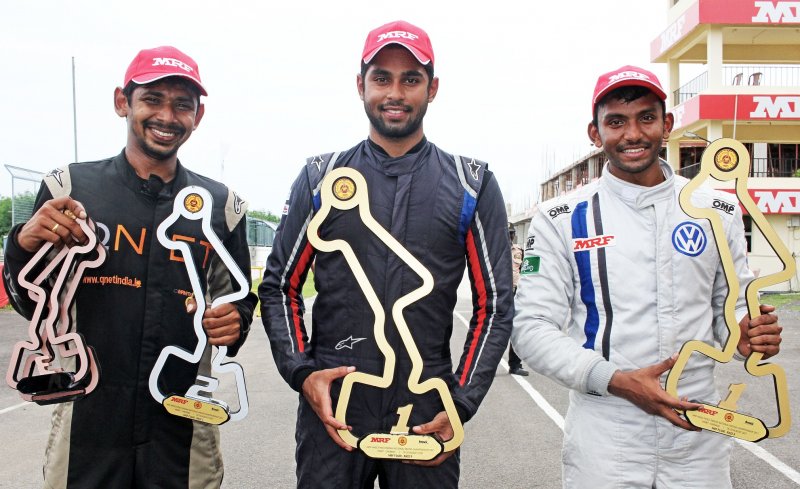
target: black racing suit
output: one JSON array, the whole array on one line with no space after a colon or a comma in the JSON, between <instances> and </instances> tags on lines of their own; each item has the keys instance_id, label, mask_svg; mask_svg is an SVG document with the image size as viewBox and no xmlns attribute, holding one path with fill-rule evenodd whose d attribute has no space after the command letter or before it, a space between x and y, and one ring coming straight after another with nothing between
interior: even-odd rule
<instances>
[{"instance_id":1,"label":"black racing suit","mask_svg":"<svg viewBox=\"0 0 800 489\"><path fill-rule=\"evenodd\" d=\"M197 343L190 315L183 304L192 287L181 255L158 244L155 228L173 211L173 196L185 186L196 185L207 189L213 197L212 227L249 280L249 255L246 239L245 203L223 185L185 169L178 163L175 179L165 186L153 176L149 182L138 177L122 154L103 161L73 164L46 174L36 202L36 209L53 197L69 195L83 204L89 217L97 223L99 237L109 251L101 267L85 271L73 308L77 331L82 334L87 345L94 346L101 371L98 388L82 400L56 405L47 451L44 473L47 488L172 488L219 487L223 473L218 428L168 414L151 396L147 382L161 349L172 344L193 352ZM211 297L229 292L236 283L205 239L199 221L179 219L168 231L190 245L203 287ZM14 308L25 317L31 318L34 304L19 284L17 273L32 256L19 247L16 238L21 226L16 226L9 237L3 278ZM167 362L160 377L162 392L184 394L198 374L209 371L208 351L200 365L187 363L173 356ZM242 336L228 352L234 355L248 333L256 300L253 293L235 304L241 316Z\"/></svg>"},{"instance_id":2,"label":"black racing suit","mask_svg":"<svg viewBox=\"0 0 800 489\"><path fill-rule=\"evenodd\" d=\"M513 314L511 269L506 213L498 184L483 162L450 156L425 139L405 156L390 158L380 147L368 140L343 153L310 158L293 185L259 291L263 319L279 371L292 388L301 392L303 382L314 370L353 365L360 371L381 376L385 360L374 338L374 314L341 253L316 253L306 237L307 224L319 205L319 184L330 168L345 166L358 170L366 179L372 216L433 274L434 290L403 311L425 365L421 380L439 376L447 383L463 422L474 415L493 380L498 362L508 344ZM398 420L397 407L414 403L409 427L430 421L444 408L436 390L417 397L409 392L406 384L411 364L391 315L390 307L400 297L421 286L421 279L365 227L356 211L332 211L319 231L324 240L343 239L351 245L386 312L386 337L398 357L394 381L388 390L355 383L346 418L356 436L377 431L388 431ZM369 459L359 452L349 453L333 444L321 422L301 394L296 434L298 487L329 488L371 487L376 475L383 485L401 482L403 487L457 487L459 469L458 452L437 469ZM457 368L454 373L450 345L458 287L463 277L466 263L472 288L473 308L467 339ZM309 269L315 260L314 281L318 294L314 302L310 340L303 320L304 306L301 290ZM331 392L335 411L341 381L336 381Z\"/></svg>"}]
</instances>

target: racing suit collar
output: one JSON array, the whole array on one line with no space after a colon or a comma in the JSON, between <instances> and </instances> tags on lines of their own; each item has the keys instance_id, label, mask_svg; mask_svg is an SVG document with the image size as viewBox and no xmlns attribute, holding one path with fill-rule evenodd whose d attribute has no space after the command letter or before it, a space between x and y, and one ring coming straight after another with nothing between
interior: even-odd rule
<instances>
[{"instance_id":1,"label":"racing suit collar","mask_svg":"<svg viewBox=\"0 0 800 489\"><path fill-rule=\"evenodd\" d=\"M433 150L433 146L424 136L422 140L404 155L397 157L391 157L378 145L368 138L367 139L361 150L364 155L364 160L369 162L374 168L388 176L397 176L411 173L430 160L429 156Z\"/></svg>"},{"instance_id":2,"label":"racing suit collar","mask_svg":"<svg viewBox=\"0 0 800 489\"><path fill-rule=\"evenodd\" d=\"M405 154L411 154L419 152L427 142L427 139L423 134L423 138L413 147ZM367 137L367 142L371 147L387 157L389 156L387 152L380 145L376 143L371 139Z\"/></svg>"},{"instance_id":3,"label":"racing suit collar","mask_svg":"<svg viewBox=\"0 0 800 489\"><path fill-rule=\"evenodd\" d=\"M142 185L148 181L140 178L128 161L125 155L125 149L123 148L119 155L113 158L113 163L117 173L121 178L126 187L137 193L142 193ZM172 198L175 192L175 188L179 190L186 186L187 177L179 159L177 162L175 176L171 181L164 184L163 189L158 194L158 198Z\"/></svg>"},{"instance_id":4,"label":"racing suit collar","mask_svg":"<svg viewBox=\"0 0 800 489\"><path fill-rule=\"evenodd\" d=\"M613 175L609 170L609 166L608 162L604 165L603 172L602 184L619 197L623 201L635 208L643 208L653 204L654 202L672 197L674 193L674 173L671 167L663 160L659 160L660 167L665 177L665 181L653 187L647 187L634 184L625 181Z\"/></svg>"}]
</instances>

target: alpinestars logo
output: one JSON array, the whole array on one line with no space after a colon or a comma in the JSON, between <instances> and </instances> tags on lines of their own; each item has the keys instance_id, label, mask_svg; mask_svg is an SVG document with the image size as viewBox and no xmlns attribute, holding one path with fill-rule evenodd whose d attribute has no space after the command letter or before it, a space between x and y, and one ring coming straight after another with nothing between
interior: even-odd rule
<instances>
[{"instance_id":1,"label":"alpinestars logo","mask_svg":"<svg viewBox=\"0 0 800 489\"><path fill-rule=\"evenodd\" d=\"M690 221L686 221L677 225L672 234L672 242L675 249L682 254L692 257L700 255L704 250L707 244L707 238L705 232L701 226L696 223Z\"/></svg>"},{"instance_id":2,"label":"alpinestars logo","mask_svg":"<svg viewBox=\"0 0 800 489\"><path fill-rule=\"evenodd\" d=\"M470 172L473 178L473 179L477 180L478 178L478 172L481 166L477 163L475 161L473 157L469 163L468 165L470 169Z\"/></svg>"},{"instance_id":3,"label":"alpinestars logo","mask_svg":"<svg viewBox=\"0 0 800 489\"><path fill-rule=\"evenodd\" d=\"M340 350L346 348L353 350L353 345L357 343L366 339L367 338L354 338L352 335L347 338L338 342L335 347L336 350Z\"/></svg>"},{"instance_id":4,"label":"alpinestars logo","mask_svg":"<svg viewBox=\"0 0 800 489\"><path fill-rule=\"evenodd\" d=\"M54 178L61 187L63 187L63 182L61 176L63 172L63 170L59 168L56 168L49 172L49 173L45 176Z\"/></svg>"},{"instance_id":5,"label":"alpinestars logo","mask_svg":"<svg viewBox=\"0 0 800 489\"><path fill-rule=\"evenodd\" d=\"M234 192L234 212L237 214L241 214L242 208L244 201L239 195Z\"/></svg>"},{"instance_id":6,"label":"alpinestars logo","mask_svg":"<svg viewBox=\"0 0 800 489\"><path fill-rule=\"evenodd\" d=\"M323 162L322 158L319 156L315 156L312 160L309 165L316 166L317 171L320 172L321 170L321 165Z\"/></svg>"}]
</instances>

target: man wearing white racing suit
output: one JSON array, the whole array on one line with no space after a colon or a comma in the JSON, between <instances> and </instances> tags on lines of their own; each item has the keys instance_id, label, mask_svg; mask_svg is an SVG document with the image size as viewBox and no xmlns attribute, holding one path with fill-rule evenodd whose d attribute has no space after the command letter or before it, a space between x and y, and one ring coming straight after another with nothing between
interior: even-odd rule
<instances>
[{"instance_id":1,"label":"man wearing white racing suit","mask_svg":"<svg viewBox=\"0 0 800 489\"><path fill-rule=\"evenodd\" d=\"M563 487L568 488L730 488L730 438L695 428L674 411L699 408L692 400L713 402L721 398L714 390L714 361L701 355L692 355L679 388L680 401L662 389L662 376L674 365L674 355L687 340L723 343L729 334L723 320L723 305L728 290L709 221L691 218L679 207L678 194L688 180L675 174L658 156L662 140L668 137L674 121L664 110L665 94L654 74L629 65L598 78L593 104L594 119L589 125L589 137L609 158L601 178L568 195L541 204L531 224L517 296L512 345L530 367L572 389L566 418L563 457ZM736 310L743 334L737 350L744 355L757 350L769 355L779 352L780 328L770 306L762 306L762 315L750 322L745 309L744 287L753 277L746 264L746 246L740 208L734 196L702 187L692 197L696 207L718 209L742 287Z\"/></svg>"}]
</instances>

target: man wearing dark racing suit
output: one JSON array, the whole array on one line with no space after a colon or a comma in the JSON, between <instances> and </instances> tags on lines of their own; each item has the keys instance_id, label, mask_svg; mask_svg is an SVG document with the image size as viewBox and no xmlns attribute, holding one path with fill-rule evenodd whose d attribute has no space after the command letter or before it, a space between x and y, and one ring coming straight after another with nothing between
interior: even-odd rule
<instances>
[{"instance_id":1,"label":"man wearing dark racing suit","mask_svg":"<svg viewBox=\"0 0 800 489\"><path fill-rule=\"evenodd\" d=\"M511 267L505 208L497 181L483 162L446 153L425 139L421 123L428 104L436 95L439 80L433 77L433 53L426 32L400 20L375 29L367 39L357 86L371 124L369 138L345 152L310 157L294 183L259 292L263 319L279 371L292 388L301 393L296 427L298 488L372 488L377 477L382 487L458 487L459 450L445 452L429 462L406 463L372 459L343 442L336 429L350 429L356 437L372 432L388 432L398 421L398 407L413 404L409 425L416 434L428 433L448 441L454 433L438 391L412 395L406 384L412 365L389 310L398 298L421 286L422 278L367 229L356 211L332 211L319 230L324 240L343 239L351 246L386 313L385 336L398 357L392 384L387 389L355 384L348 406L347 427L333 416L343 375L356 371L379 375L386 361L377 344L374 329L375 315L341 252L318 253L305 237L309 222L320 205L320 182L333 168L346 167L359 171L367 182L370 210L376 221L430 271L434 279L433 291L402 311L424 364L421 380L438 377L446 382L462 422L474 416L492 381L509 338L513 313ZM457 314L470 331L454 372L450 346L458 288L466 263L472 289L473 311L470 321ZM313 262L317 295L314 303L310 336L303 320L302 286Z\"/></svg>"},{"instance_id":2,"label":"man wearing dark racing suit","mask_svg":"<svg viewBox=\"0 0 800 489\"><path fill-rule=\"evenodd\" d=\"M89 218L96 223L99 238L108 250L106 260L100 267L85 271L72 312L77 330L94 349L102 371L97 389L85 398L56 405L44 468L46 489L79 488L220 488L223 474L218 427L170 415L151 395L147 383L161 349L172 344L192 352L198 341L184 300L193 292L183 257L157 243L156 227L172 213L175 194L189 185L204 187L213 197L212 228L241 269L249 276L249 256L246 239L245 203L224 185L185 169L177 160L177 149L187 140L204 113L199 95L206 95L193 59L174 48L163 47L141 51L127 70L124 87L115 91L115 111L128 122L127 147L118 156L100 161L74 164L49 172L44 179L31 221L11 229L3 278L15 309L30 320L34 305L18 281L19 270L45 242L69 246L87 239L73 217ZM207 297L214 297L239 289L201 230L201 221L181 219L168 229L170 237L188 243ZM251 293L243 300L206 309L202 324L212 345L228 345L230 355L237 351L247 336L257 298ZM209 374L209 351L197 365L173 358L167 361L159 381L163 392L183 394L199 374Z\"/></svg>"}]
</instances>

